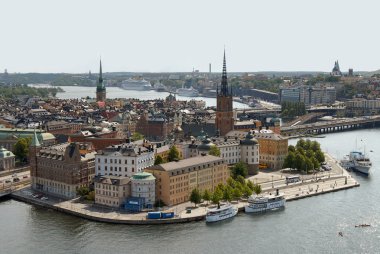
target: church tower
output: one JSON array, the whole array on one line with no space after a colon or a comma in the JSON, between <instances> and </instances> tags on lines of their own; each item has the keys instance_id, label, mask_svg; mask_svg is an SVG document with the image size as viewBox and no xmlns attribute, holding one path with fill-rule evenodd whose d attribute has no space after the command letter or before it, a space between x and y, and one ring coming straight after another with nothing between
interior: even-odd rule
<instances>
[{"instance_id":1,"label":"church tower","mask_svg":"<svg viewBox=\"0 0 380 254\"><path fill-rule=\"evenodd\" d=\"M233 112L233 107L232 88L229 89L228 85L227 76L225 51L224 53L222 78L220 90L217 86L217 107L216 118L215 122L217 131L219 131L220 135L222 136L226 135L229 131L233 130L234 125Z\"/></svg>"},{"instance_id":2,"label":"church tower","mask_svg":"<svg viewBox=\"0 0 380 254\"><path fill-rule=\"evenodd\" d=\"M106 90L105 86L103 82L102 73L102 64L100 59L100 66L99 79L97 84L96 93L96 101L99 102L105 102L106 98Z\"/></svg>"}]
</instances>

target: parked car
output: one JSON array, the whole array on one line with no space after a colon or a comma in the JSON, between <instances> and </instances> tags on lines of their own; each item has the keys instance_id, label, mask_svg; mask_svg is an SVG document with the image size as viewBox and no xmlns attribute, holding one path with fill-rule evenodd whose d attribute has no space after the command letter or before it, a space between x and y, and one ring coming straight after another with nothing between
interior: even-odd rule
<instances>
[{"instance_id":1,"label":"parked car","mask_svg":"<svg viewBox=\"0 0 380 254\"><path fill-rule=\"evenodd\" d=\"M5 183L11 183L11 180L7 179L6 181L5 179Z\"/></svg>"},{"instance_id":2,"label":"parked car","mask_svg":"<svg viewBox=\"0 0 380 254\"><path fill-rule=\"evenodd\" d=\"M44 196L40 198L42 199L40 200L48 200L48 198Z\"/></svg>"},{"instance_id":3,"label":"parked car","mask_svg":"<svg viewBox=\"0 0 380 254\"><path fill-rule=\"evenodd\" d=\"M29 177L26 175L23 176L24 179Z\"/></svg>"}]
</instances>

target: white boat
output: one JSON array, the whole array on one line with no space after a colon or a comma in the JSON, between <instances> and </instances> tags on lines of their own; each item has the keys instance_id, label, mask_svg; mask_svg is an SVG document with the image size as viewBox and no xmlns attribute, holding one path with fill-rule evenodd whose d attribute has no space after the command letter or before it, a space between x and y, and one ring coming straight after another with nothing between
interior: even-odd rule
<instances>
[{"instance_id":1,"label":"white boat","mask_svg":"<svg viewBox=\"0 0 380 254\"><path fill-rule=\"evenodd\" d=\"M348 157L347 156L340 162L341 166L347 169L351 169L355 171L357 171L366 175L369 175L372 164L369 158L365 156L365 154L361 152L355 151L351 151Z\"/></svg>"},{"instance_id":2,"label":"white boat","mask_svg":"<svg viewBox=\"0 0 380 254\"><path fill-rule=\"evenodd\" d=\"M128 90L135 90L140 91L151 90L152 88L152 87L149 82L143 79L135 79L129 78L131 79L125 80L122 82L120 87L123 89Z\"/></svg>"},{"instance_id":3,"label":"white boat","mask_svg":"<svg viewBox=\"0 0 380 254\"><path fill-rule=\"evenodd\" d=\"M285 198L283 194L280 194L276 193L279 195L268 195L262 196L252 195L248 200L248 204L245 208L245 212L248 213L264 212L265 211L285 207L285 202L286 202Z\"/></svg>"},{"instance_id":4,"label":"white boat","mask_svg":"<svg viewBox=\"0 0 380 254\"><path fill-rule=\"evenodd\" d=\"M207 211L206 218L206 222L215 222L223 220L234 217L238 212L238 208L228 203L219 207L213 208L209 208Z\"/></svg>"},{"instance_id":5,"label":"white boat","mask_svg":"<svg viewBox=\"0 0 380 254\"><path fill-rule=\"evenodd\" d=\"M176 91L179 96L192 97L197 97L199 94L198 90L197 90L192 87L188 88L180 88L176 90L178 91Z\"/></svg>"},{"instance_id":6,"label":"white boat","mask_svg":"<svg viewBox=\"0 0 380 254\"><path fill-rule=\"evenodd\" d=\"M154 89L158 92L166 92L168 90L166 86L161 83L155 83L154 85Z\"/></svg>"}]
</instances>

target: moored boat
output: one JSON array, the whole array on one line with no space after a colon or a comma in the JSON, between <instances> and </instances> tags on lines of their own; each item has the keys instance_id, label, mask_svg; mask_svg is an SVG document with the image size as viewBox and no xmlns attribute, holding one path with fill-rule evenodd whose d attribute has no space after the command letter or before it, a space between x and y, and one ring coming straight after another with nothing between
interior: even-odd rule
<instances>
[{"instance_id":1,"label":"moored boat","mask_svg":"<svg viewBox=\"0 0 380 254\"><path fill-rule=\"evenodd\" d=\"M347 156L340 162L341 166L347 169L351 169L355 171L359 172L363 174L368 175L370 174L370 170L372 166L372 164L370 160L364 153L356 151L352 151L354 152L350 152L349 156Z\"/></svg>"},{"instance_id":2,"label":"moored boat","mask_svg":"<svg viewBox=\"0 0 380 254\"><path fill-rule=\"evenodd\" d=\"M207 211L206 218L206 222L215 222L227 219L234 217L238 212L238 208L233 205L228 203L228 204L223 205L215 208L209 208Z\"/></svg>"},{"instance_id":3,"label":"moored boat","mask_svg":"<svg viewBox=\"0 0 380 254\"><path fill-rule=\"evenodd\" d=\"M248 200L248 205L245 206L245 212L248 213L264 212L265 211L285 207L285 199L284 195L277 192L276 195L271 195L259 196L255 195L251 196Z\"/></svg>"},{"instance_id":4,"label":"moored boat","mask_svg":"<svg viewBox=\"0 0 380 254\"><path fill-rule=\"evenodd\" d=\"M180 88L176 90L178 91L176 91L179 96L192 97L197 97L199 94L198 90L197 90L192 87L188 88Z\"/></svg>"}]
</instances>

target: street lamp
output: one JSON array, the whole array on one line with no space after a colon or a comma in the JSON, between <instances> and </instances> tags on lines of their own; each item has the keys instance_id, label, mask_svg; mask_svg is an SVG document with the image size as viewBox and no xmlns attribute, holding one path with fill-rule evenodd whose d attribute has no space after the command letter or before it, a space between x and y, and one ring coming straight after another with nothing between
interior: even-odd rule
<instances>
[{"instance_id":1,"label":"street lamp","mask_svg":"<svg viewBox=\"0 0 380 254\"><path fill-rule=\"evenodd\" d=\"M272 177L272 188L274 188L273 178L273 174L271 177Z\"/></svg>"}]
</instances>

